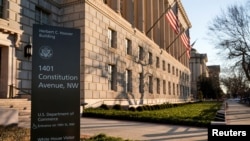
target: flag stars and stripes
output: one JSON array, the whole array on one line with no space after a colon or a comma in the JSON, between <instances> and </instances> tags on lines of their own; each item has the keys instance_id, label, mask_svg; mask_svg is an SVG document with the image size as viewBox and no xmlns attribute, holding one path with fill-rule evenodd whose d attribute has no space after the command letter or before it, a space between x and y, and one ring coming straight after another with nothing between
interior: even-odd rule
<instances>
[{"instance_id":1,"label":"flag stars and stripes","mask_svg":"<svg viewBox=\"0 0 250 141\"><path fill-rule=\"evenodd\" d=\"M175 33L178 34L179 32L179 27L178 12L178 8L176 2L173 7L166 13L166 18L169 22Z\"/></svg>"}]
</instances>

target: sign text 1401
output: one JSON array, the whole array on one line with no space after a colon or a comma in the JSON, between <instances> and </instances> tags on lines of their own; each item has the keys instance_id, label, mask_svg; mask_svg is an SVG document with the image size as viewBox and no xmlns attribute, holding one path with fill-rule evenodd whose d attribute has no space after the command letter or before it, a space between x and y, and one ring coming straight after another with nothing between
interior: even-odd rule
<instances>
[{"instance_id":1,"label":"sign text 1401","mask_svg":"<svg viewBox=\"0 0 250 141\"><path fill-rule=\"evenodd\" d=\"M38 68L39 66L39 71L48 71L46 72L50 71L54 71L54 67L52 66L45 66L39 65Z\"/></svg>"}]
</instances>

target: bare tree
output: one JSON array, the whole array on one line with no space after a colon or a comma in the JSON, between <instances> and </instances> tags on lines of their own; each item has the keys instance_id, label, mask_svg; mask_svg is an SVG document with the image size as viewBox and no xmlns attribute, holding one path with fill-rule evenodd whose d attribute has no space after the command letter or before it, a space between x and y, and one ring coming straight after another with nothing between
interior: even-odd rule
<instances>
[{"instance_id":1,"label":"bare tree","mask_svg":"<svg viewBox=\"0 0 250 141\"><path fill-rule=\"evenodd\" d=\"M231 72L227 72L231 75L230 76L228 75L221 78L221 83L226 87L227 91L227 93L231 95L232 97L236 97L238 96L243 97L243 94L248 91L248 89L249 81L247 81L243 71L241 70L236 71L232 70Z\"/></svg>"},{"instance_id":2,"label":"bare tree","mask_svg":"<svg viewBox=\"0 0 250 141\"><path fill-rule=\"evenodd\" d=\"M248 9L247 4L243 6L244 5L235 5L237 4L230 6L225 10L227 11L222 11L222 14L216 17L215 18L209 26L209 33L211 37L212 41L218 49L221 49L223 54L225 54L229 60L234 62L233 65L242 69L243 69L244 73L248 80L250 80L250 45L249 47L250 41L250 12Z\"/></svg>"}]
</instances>

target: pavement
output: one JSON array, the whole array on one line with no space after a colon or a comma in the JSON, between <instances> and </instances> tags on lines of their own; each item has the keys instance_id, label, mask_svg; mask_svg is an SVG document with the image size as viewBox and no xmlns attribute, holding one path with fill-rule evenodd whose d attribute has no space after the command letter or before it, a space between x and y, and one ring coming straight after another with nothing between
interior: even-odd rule
<instances>
[{"instance_id":1,"label":"pavement","mask_svg":"<svg viewBox=\"0 0 250 141\"><path fill-rule=\"evenodd\" d=\"M185 126L173 125L159 124L139 122L102 119L82 117L81 120L81 135L87 136L91 136L103 133L109 136L118 137L125 139L129 139L135 141L208 141L208 129L204 128ZM228 108L226 109L225 122L226 125L250 125L250 107L245 105L241 104L234 100L227 100ZM29 121L18 124L20 126L29 128Z\"/></svg>"},{"instance_id":2,"label":"pavement","mask_svg":"<svg viewBox=\"0 0 250 141\"><path fill-rule=\"evenodd\" d=\"M103 133L110 136L116 137L120 137L124 139L129 139L135 141L190 141L206 141L207 139L207 129L205 128L200 128L184 126L173 125L157 124L150 123L136 122L127 121L111 120L107 120L91 118L82 118L81 129L81 134L88 135L95 135L101 133Z\"/></svg>"},{"instance_id":3,"label":"pavement","mask_svg":"<svg viewBox=\"0 0 250 141\"><path fill-rule=\"evenodd\" d=\"M250 106L248 105L240 104L239 102L232 99L228 99L230 100L227 100L228 106L228 108L226 112L226 124L229 125L250 125Z\"/></svg>"}]
</instances>

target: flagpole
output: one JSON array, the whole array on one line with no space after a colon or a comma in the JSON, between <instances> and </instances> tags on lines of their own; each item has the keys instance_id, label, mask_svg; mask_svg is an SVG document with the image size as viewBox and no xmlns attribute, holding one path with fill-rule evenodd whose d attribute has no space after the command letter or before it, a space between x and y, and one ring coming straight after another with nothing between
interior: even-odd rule
<instances>
[{"instance_id":1,"label":"flagpole","mask_svg":"<svg viewBox=\"0 0 250 141\"><path fill-rule=\"evenodd\" d=\"M188 51L184 51L181 55L181 56L178 57L178 60L180 60L180 58Z\"/></svg>"},{"instance_id":2,"label":"flagpole","mask_svg":"<svg viewBox=\"0 0 250 141\"><path fill-rule=\"evenodd\" d=\"M191 46L190 50L191 52L191 50L195 43L196 43L197 39L191 44L190 48ZM178 57L179 60L187 51L186 51L182 53L181 56Z\"/></svg>"},{"instance_id":3,"label":"flagpole","mask_svg":"<svg viewBox=\"0 0 250 141\"><path fill-rule=\"evenodd\" d=\"M166 49L167 50L170 48L179 37L181 35L186 31L184 29L182 32L177 35L177 37L175 37L175 38L169 45Z\"/></svg>"},{"instance_id":4,"label":"flagpole","mask_svg":"<svg viewBox=\"0 0 250 141\"><path fill-rule=\"evenodd\" d=\"M146 33L147 36L148 34L154 27L159 21L166 13L168 10L172 8L172 6L177 2L175 2L171 5L169 5L169 6L161 15L154 23Z\"/></svg>"},{"instance_id":5,"label":"flagpole","mask_svg":"<svg viewBox=\"0 0 250 141\"><path fill-rule=\"evenodd\" d=\"M191 45L192 48L198 39L196 39Z\"/></svg>"}]
</instances>

